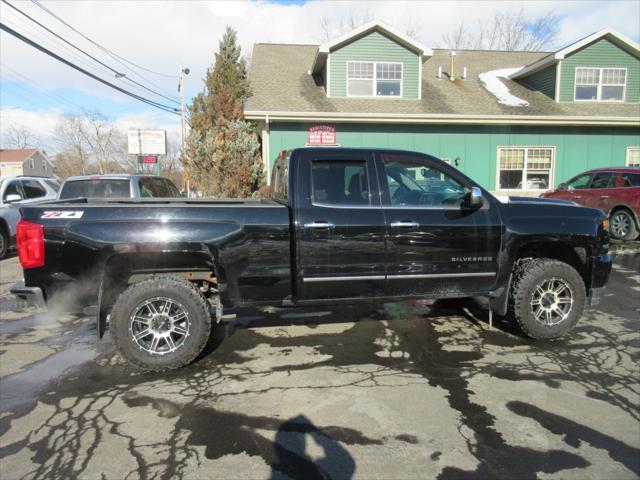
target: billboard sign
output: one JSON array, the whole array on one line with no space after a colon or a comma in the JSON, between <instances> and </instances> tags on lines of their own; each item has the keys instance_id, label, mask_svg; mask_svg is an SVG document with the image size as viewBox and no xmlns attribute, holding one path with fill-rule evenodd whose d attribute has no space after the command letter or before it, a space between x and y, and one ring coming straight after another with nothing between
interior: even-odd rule
<instances>
[{"instance_id":1,"label":"billboard sign","mask_svg":"<svg viewBox=\"0 0 640 480\"><path fill-rule=\"evenodd\" d=\"M166 130L128 130L128 153L134 155L166 155Z\"/></svg>"},{"instance_id":2,"label":"billboard sign","mask_svg":"<svg viewBox=\"0 0 640 480\"><path fill-rule=\"evenodd\" d=\"M336 138L336 125L329 125L315 124L308 127L308 145L337 145Z\"/></svg>"}]
</instances>

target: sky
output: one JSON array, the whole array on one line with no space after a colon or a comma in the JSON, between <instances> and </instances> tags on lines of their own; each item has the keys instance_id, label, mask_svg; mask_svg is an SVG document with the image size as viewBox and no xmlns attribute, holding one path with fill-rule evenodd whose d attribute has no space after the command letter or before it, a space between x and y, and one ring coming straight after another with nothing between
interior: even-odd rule
<instances>
[{"instance_id":1,"label":"sky","mask_svg":"<svg viewBox=\"0 0 640 480\"><path fill-rule=\"evenodd\" d=\"M532 17L554 14L561 17L560 34L553 49L562 47L605 27L611 27L636 41L640 41L640 2L620 0L598 1L417 1L307 1L293 0L271 1L62 1L41 1L42 5L97 44L118 55L112 57L63 24L33 2L8 0L13 5L68 41L84 50L108 66L164 96L142 89L80 53L5 4L0 4L0 22L67 59L111 82L140 95L172 107L179 107L178 80L179 64L189 68L191 73L185 78L186 103L202 88L206 69L212 64L219 40L226 25L236 28L243 55L250 55L253 45L260 42L318 44L324 41L321 19L327 18L331 36L339 36L341 28L349 18L379 20L402 31L412 30L424 45L435 48L441 45L443 35L463 22L471 28L479 22L491 18L496 11L519 10ZM99 83L38 51L3 31L0 35L0 143L10 127L27 127L42 139L42 146L50 152L57 148L53 132L61 115L83 109L102 112L122 128L161 128L176 136L180 130L180 117L151 107ZM146 70L127 64L131 61Z\"/></svg>"}]
</instances>

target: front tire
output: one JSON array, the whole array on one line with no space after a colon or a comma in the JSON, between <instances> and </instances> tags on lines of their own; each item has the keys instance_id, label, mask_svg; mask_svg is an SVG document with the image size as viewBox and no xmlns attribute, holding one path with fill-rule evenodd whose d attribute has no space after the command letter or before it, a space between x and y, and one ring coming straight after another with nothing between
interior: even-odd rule
<instances>
[{"instance_id":1,"label":"front tire","mask_svg":"<svg viewBox=\"0 0 640 480\"><path fill-rule=\"evenodd\" d=\"M113 339L120 353L133 365L147 370L162 371L177 369L190 363L202 352L209 338L211 330L211 316L207 301L190 282L178 278L158 276L146 279L131 285L119 296L112 310L109 327Z\"/></svg>"},{"instance_id":2,"label":"front tire","mask_svg":"<svg viewBox=\"0 0 640 480\"><path fill-rule=\"evenodd\" d=\"M613 237L622 240L634 240L637 236L637 228L632 214L626 210L622 209L616 211L611 214L610 223L610 231Z\"/></svg>"},{"instance_id":3,"label":"front tire","mask_svg":"<svg viewBox=\"0 0 640 480\"><path fill-rule=\"evenodd\" d=\"M531 338L548 340L560 338L573 328L582 314L586 301L586 290L582 278L574 268L567 264L556 260L544 258L538 258L526 261L517 268L514 274L509 303L509 315L517 324L523 333Z\"/></svg>"}]
</instances>

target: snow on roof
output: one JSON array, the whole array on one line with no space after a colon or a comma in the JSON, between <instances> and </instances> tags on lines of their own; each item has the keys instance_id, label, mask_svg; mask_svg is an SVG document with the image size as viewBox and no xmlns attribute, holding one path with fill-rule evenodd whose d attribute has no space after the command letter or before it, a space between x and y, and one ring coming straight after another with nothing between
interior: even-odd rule
<instances>
[{"instance_id":1,"label":"snow on roof","mask_svg":"<svg viewBox=\"0 0 640 480\"><path fill-rule=\"evenodd\" d=\"M517 107L530 105L527 101L515 96L511 94L508 88L500 79L501 78L507 79L513 75L524 67L517 67L513 68L509 68L493 70L479 74L479 78L484 84L486 89L495 96L500 104Z\"/></svg>"}]
</instances>

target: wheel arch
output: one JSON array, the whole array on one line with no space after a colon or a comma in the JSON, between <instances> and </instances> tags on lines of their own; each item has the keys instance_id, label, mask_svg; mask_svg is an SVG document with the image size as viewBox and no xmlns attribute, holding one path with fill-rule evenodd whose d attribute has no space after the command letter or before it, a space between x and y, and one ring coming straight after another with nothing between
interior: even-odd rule
<instances>
[{"instance_id":1,"label":"wheel arch","mask_svg":"<svg viewBox=\"0 0 640 480\"><path fill-rule=\"evenodd\" d=\"M131 284L152 276L165 275L180 277L193 282L206 282L212 284L219 290L224 290L224 271L220 266L214 253L202 251L198 252L156 251L152 252L129 252L110 256L105 263L104 270L98 293L98 301L96 322L98 337L102 339L107 327L107 318L113 305L120 294Z\"/></svg>"}]
</instances>

